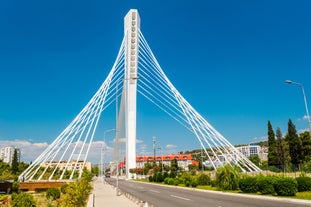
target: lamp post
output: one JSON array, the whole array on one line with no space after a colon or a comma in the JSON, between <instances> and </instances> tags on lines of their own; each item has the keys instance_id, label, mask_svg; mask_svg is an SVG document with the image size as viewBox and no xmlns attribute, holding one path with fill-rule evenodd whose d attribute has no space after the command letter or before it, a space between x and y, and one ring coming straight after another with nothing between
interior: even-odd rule
<instances>
[{"instance_id":1,"label":"lamp post","mask_svg":"<svg viewBox=\"0 0 311 207\"><path fill-rule=\"evenodd\" d=\"M102 152L105 150L105 149L107 145L106 144L106 140L105 142L106 138L106 133L116 130L114 129L107 129L109 130L105 130L104 133L104 144L102 145L101 152L101 164L100 173L101 173L100 175L102 179L102 181L104 181L103 172L103 163L104 165L103 155L104 155L106 154ZM105 148L104 146L105 143ZM105 172L105 167L104 170Z\"/></svg>"},{"instance_id":2,"label":"lamp post","mask_svg":"<svg viewBox=\"0 0 311 207\"><path fill-rule=\"evenodd\" d=\"M309 128L309 132L311 136L311 123L309 114L308 110L307 101L304 89L303 84L289 80L286 80L285 83L289 84L293 84L297 85L301 87L304 99L304 101L306 112L308 122Z\"/></svg>"},{"instance_id":3,"label":"lamp post","mask_svg":"<svg viewBox=\"0 0 311 207\"><path fill-rule=\"evenodd\" d=\"M163 174L163 151L162 147L160 147L156 149L162 150L161 151L161 171Z\"/></svg>"},{"instance_id":4,"label":"lamp post","mask_svg":"<svg viewBox=\"0 0 311 207\"><path fill-rule=\"evenodd\" d=\"M116 135L115 139L116 153L116 174L117 172L116 179L116 194L118 197L119 193L119 151L118 146L119 132L118 121L119 117L118 102L118 95L119 97L118 91L119 91L118 87L120 82L123 81L133 80L137 80L140 78L138 77L134 77L132 78L121 78L116 81Z\"/></svg>"}]
</instances>

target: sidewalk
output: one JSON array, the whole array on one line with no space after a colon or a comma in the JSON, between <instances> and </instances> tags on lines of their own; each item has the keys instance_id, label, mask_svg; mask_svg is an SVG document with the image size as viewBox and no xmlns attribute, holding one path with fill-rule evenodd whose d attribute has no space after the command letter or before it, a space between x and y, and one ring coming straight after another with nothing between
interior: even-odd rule
<instances>
[{"instance_id":1,"label":"sidewalk","mask_svg":"<svg viewBox=\"0 0 311 207\"><path fill-rule=\"evenodd\" d=\"M93 189L92 193L89 198L88 202L87 207L102 207L100 206L111 207L121 206L128 207L138 207L139 205L130 200L123 195L117 196L116 197L116 192L113 186L106 184L99 179L93 181Z\"/></svg>"}]
</instances>

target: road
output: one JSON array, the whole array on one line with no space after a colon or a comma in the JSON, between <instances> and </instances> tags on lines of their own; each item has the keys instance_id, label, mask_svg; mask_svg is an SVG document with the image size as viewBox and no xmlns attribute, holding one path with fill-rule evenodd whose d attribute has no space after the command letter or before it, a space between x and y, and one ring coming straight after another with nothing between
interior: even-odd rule
<instances>
[{"instance_id":1,"label":"road","mask_svg":"<svg viewBox=\"0 0 311 207\"><path fill-rule=\"evenodd\" d=\"M194 190L174 187L158 185L154 185L146 183L137 182L121 180L119 178L119 187L122 191L126 191L132 195L157 207L219 207L307 207L311 207L311 201L305 201L290 199L280 199L271 197L261 196L252 196L241 194L235 194L219 192L207 191ZM106 178L106 181L114 186L116 184L116 180L112 178Z\"/></svg>"}]
</instances>

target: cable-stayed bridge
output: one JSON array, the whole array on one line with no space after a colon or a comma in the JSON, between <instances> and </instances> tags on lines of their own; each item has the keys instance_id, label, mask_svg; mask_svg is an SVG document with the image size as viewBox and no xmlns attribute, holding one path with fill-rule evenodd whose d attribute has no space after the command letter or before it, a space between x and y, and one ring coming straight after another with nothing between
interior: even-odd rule
<instances>
[{"instance_id":1,"label":"cable-stayed bridge","mask_svg":"<svg viewBox=\"0 0 311 207\"><path fill-rule=\"evenodd\" d=\"M137 93L159 108L193 134L200 144L211 164L216 168L219 163L223 164L227 163L231 165L235 165L244 171L260 171L260 169L250 161L241 153L197 112L178 91L166 76L148 44L140 29L140 18L137 10L131 9L125 17L124 22L124 36L116 59L107 77L96 93L82 110L64 130L24 172L20 175L19 179L27 181L36 180L68 180L81 177L82 171L76 169L81 169L85 166L100 118L106 119L100 115L111 105L116 104L116 134L115 141L117 147L119 138L125 138L126 142L126 177L130 179L132 176L128 169L136 168L136 105ZM116 154L118 154L118 148L116 148Z\"/></svg>"}]
</instances>

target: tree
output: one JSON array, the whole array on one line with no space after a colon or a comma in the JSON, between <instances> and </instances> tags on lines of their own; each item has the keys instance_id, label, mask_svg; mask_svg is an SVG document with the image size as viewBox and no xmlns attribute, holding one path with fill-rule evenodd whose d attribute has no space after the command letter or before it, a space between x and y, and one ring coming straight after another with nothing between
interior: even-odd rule
<instances>
[{"instance_id":1,"label":"tree","mask_svg":"<svg viewBox=\"0 0 311 207\"><path fill-rule=\"evenodd\" d=\"M27 207L35 207L36 205L36 203L34 197L30 194L24 194L26 193L18 194L14 194L16 193L12 194L12 205L10 206L15 207L22 207L20 206Z\"/></svg>"},{"instance_id":2,"label":"tree","mask_svg":"<svg viewBox=\"0 0 311 207\"><path fill-rule=\"evenodd\" d=\"M253 155L249 157L249 160L255 164L255 165L259 167L260 161L260 159L258 155Z\"/></svg>"},{"instance_id":3,"label":"tree","mask_svg":"<svg viewBox=\"0 0 311 207\"><path fill-rule=\"evenodd\" d=\"M15 148L14 151L12 163L11 168L12 168L12 172L15 176L17 174L19 169L18 168L19 165L18 160L17 150Z\"/></svg>"},{"instance_id":4,"label":"tree","mask_svg":"<svg viewBox=\"0 0 311 207\"><path fill-rule=\"evenodd\" d=\"M60 189L56 188L49 188L46 192L46 198L49 200L55 200L59 198L60 198L61 193Z\"/></svg>"},{"instance_id":5,"label":"tree","mask_svg":"<svg viewBox=\"0 0 311 207\"><path fill-rule=\"evenodd\" d=\"M93 175L98 176L100 171L98 165L97 165L93 167L92 167L91 171Z\"/></svg>"},{"instance_id":6,"label":"tree","mask_svg":"<svg viewBox=\"0 0 311 207\"><path fill-rule=\"evenodd\" d=\"M300 138L302 142L302 160L305 162L307 162L311 160L311 140L310 133L307 131L304 132L300 134Z\"/></svg>"},{"instance_id":7,"label":"tree","mask_svg":"<svg viewBox=\"0 0 311 207\"><path fill-rule=\"evenodd\" d=\"M268 122L268 164L269 166L273 166L277 165L277 159L276 146L275 135L271 124L269 120Z\"/></svg>"},{"instance_id":8,"label":"tree","mask_svg":"<svg viewBox=\"0 0 311 207\"><path fill-rule=\"evenodd\" d=\"M292 122L291 119L289 119L288 124L288 133L286 136L286 140L288 141L289 147L289 152L291 159L292 164L297 165L301 163L302 153L302 143L300 138L298 137L295 126Z\"/></svg>"},{"instance_id":9,"label":"tree","mask_svg":"<svg viewBox=\"0 0 311 207\"><path fill-rule=\"evenodd\" d=\"M178 164L177 159L173 159L171 162L171 172L177 172L178 168Z\"/></svg>"},{"instance_id":10,"label":"tree","mask_svg":"<svg viewBox=\"0 0 311 207\"><path fill-rule=\"evenodd\" d=\"M237 190L239 186L239 173L235 167L234 169L231 165L227 164L217 169L216 178L216 183L217 187L221 190Z\"/></svg>"},{"instance_id":11,"label":"tree","mask_svg":"<svg viewBox=\"0 0 311 207\"><path fill-rule=\"evenodd\" d=\"M286 164L290 163L289 150L288 145L284 138L283 139L281 131L279 127L277 127L276 134L276 149L277 159L277 163L280 167L280 169L284 170Z\"/></svg>"}]
</instances>

